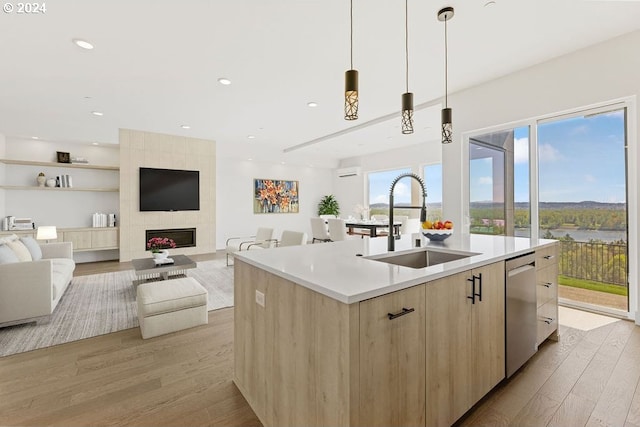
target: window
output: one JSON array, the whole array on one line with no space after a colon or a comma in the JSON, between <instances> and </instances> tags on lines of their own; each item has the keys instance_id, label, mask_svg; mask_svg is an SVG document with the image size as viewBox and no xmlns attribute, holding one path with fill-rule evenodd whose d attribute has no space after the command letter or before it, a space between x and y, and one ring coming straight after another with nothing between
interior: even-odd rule
<instances>
[{"instance_id":1,"label":"window","mask_svg":"<svg viewBox=\"0 0 640 427\"><path fill-rule=\"evenodd\" d=\"M401 174L411 172L410 168L399 169L368 173L369 189L369 203L370 215L382 214L387 215L389 211L389 194L392 181ZM411 205L411 185L409 177L408 179L399 181L396 185L394 191L394 203L396 206ZM396 209L397 215L406 215L406 213L402 213L402 209Z\"/></svg>"}]
</instances>

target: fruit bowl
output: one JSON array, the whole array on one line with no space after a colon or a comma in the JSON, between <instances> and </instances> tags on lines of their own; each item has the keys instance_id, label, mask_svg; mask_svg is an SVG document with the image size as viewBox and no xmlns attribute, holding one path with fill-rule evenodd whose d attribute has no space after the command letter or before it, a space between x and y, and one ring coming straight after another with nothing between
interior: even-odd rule
<instances>
[{"instance_id":1,"label":"fruit bowl","mask_svg":"<svg viewBox=\"0 0 640 427\"><path fill-rule=\"evenodd\" d=\"M452 235L454 229L422 229L422 234L430 240L433 241L442 241Z\"/></svg>"}]
</instances>

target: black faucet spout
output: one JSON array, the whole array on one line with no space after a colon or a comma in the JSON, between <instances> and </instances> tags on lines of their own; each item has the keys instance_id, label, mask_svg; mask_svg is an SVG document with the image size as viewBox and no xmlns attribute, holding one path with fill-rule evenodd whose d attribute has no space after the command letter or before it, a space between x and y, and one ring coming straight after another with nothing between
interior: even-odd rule
<instances>
[{"instance_id":1,"label":"black faucet spout","mask_svg":"<svg viewBox=\"0 0 640 427\"><path fill-rule=\"evenodd\" d=\"M388 247L388 251L395 251L395 245L394 224L394 217L393 213L394 209L394 199L393 194L395 186L400 179L407 177L414 179L420 184L422 192L422 207L417 207L411 206L407 208L417 208L421 209L420 216L420 223L426 221L427 214L426 205L426 200L427 194L426 187L423 180L417 175L413 173L405 173L400 175L393 180L390 188L389 203L389 216L388 214L389 222Z\"/></svg>"}]
</instances>

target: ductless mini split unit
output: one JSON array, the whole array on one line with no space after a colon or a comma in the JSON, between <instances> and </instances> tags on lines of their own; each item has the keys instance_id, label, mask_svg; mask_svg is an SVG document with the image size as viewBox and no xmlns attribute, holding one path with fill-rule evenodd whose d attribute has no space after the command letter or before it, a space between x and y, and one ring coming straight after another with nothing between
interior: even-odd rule
<instances>
[{"instance_id":1,"label":"ductless mini split unit","mask_svg":"<svg viewBox=\"0 0 640 427\"><path fill-rule=\"evenodd\" d=\"M359 167L350 167L346 168L341 168L337 169L337 177L342 178L356 176L360 176L361 174L361 168Z\"/></svg>"}]
</instances>

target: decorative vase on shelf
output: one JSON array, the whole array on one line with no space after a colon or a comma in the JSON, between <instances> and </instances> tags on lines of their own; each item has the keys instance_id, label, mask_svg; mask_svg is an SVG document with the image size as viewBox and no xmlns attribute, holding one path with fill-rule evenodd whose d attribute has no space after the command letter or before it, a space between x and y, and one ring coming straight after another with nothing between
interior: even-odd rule
<instances>
[{"instance_id":1,"label":"decorative vase on shelf","mask_svg":"<svg viewBox=\"0 0 640 427\"><path fill-rule=\"evenodd\" d=\"M37 182L39 187L43 187L45 186L46 178L44 174L44 173L41 172L37 177Z\"/></svg>"},{"instance_id":2,"label":"decorative vase on shelf","mask_svg":"<svg viewBox=\"0 0 640 427\"><path fill-rule=\"evenodd\" d=\"M56 183L56 180L52 178L50 178L46 180L46 186L49 187L55 187Z\"/></svg>"},{"instance_id":3,"label":"decorative vase on shelf","mask_svg":"<svg viewBox=\"0 0 640 427\"><path fill-rule=\"evenodd\" d=\"M167 258L169 254L168 250L164 249L163 249L158 252L152 252L152 255L154 259L165 259Z\"/></svg>"}]
</instances>

